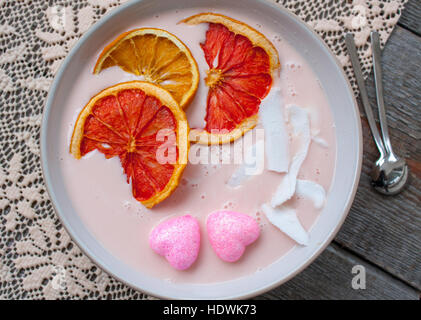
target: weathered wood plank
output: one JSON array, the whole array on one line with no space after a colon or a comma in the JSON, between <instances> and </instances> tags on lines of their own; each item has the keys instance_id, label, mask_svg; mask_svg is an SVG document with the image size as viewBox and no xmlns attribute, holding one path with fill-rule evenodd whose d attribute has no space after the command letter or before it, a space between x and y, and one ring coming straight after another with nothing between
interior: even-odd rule
<instances>
[{"instance_id":1,"label":"weathered wood plank","mask_svg":"<svg viewBox=\"0 0 421 320\"><path fill-rule=\"evenodd\" d=\"M384 50L382 58L385 100L392 144L396 153L407 158L410 169L410 179L409 186L399 195L392 197L386 197L375 192L369 184L371 167L378 155L371 137L365 117L363 117L364 145L364 154L363 171L355 202L345 223L335 240L342 245L415 287L421 290L421 107L421 38L398 26L391 36ZM371 75L366 83L372 105L376 106L373 78Z\"/></svg>"},{"instance_id":2,"label":"weathered wood plank","mask_svg":"<svg viewBox=\"0 0 421 320\"><path fill-rule=\"evenodd\" d=\"M399 24L408 29L418 34L419 35L421 35L421 0L410 0L405 6L405 8L399 20Z\"/></svg>"},{"instance_id":3,"label":"weathered wood plank","mask_svg":"<svg viewBox=\"0 0 421 320\"><path fill-rule=\"evenodd\" d=\"M335 244L331 244L308 268L294 278L283 285L266 293L256 298L259 299L356 299L398 299L419 300L419 294L417 291L368 263L361 260L345 251ZM353 266L360 265L364 267L366 271L366 289L356 290L352 288L352 278L356 275L351 273Z\"/></svg>"}]
</instances>

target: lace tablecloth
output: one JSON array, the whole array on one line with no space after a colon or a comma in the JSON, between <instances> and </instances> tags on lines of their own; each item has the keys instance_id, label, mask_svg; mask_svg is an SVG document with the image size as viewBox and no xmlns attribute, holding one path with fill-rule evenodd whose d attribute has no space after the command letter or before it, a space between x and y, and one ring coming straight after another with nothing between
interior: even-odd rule
<instances>
[{"instance_id":1,"label":"lace tablecloth","mask_svg":"<svg viewBox=\"0 0 421 320\"><path fill-rule=\"evenodd\" d=\"M147 296L130 288L109 276L88 259L71 240L57 218L45 188L41 172L39 142L41 118L46 96L55 73L69 50L87 29L107 12L120 5L124 0L55 0L51 1L1 0L0 6L0 218L0 299L67 298L148 298ZM356 93L355 83L343 40L344 32L349 31L354 33L365 76L369 73L371 66L371 51L368 44L370 30L375 29L380 31L381 40L384 44L398 20L406 0L346 0L341 1L321 0L316 1L298 0L281 0L281 4L296 14L319 33L337 56L350 78Z\"/></svg>"}]
</instances>

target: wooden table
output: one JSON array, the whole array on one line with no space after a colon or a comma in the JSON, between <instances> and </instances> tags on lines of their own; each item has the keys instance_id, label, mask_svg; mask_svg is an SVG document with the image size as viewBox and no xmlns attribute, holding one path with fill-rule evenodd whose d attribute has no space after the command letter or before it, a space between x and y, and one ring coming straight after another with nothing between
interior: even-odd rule
<instances>
[{"instance_id":1,"label":"wooden table","mask_svg":"<svg viewBox=\"0 0 421 320\"><path fill-rule=\"evenodd\" d=\"M410 0L407 4L398 24L389 39L382 54L382 60L385 101L392 144L396 153L405 157L410 168L409 186L399 196L387 197L376 193L369 184L371 167L378 156L360 101L364 140L364 156L362 174L355 201L345 222L337 236L329 246L307 269L285 284L257 298L260 299L420 299L421 285L421 0ZM362 265L366 271L366 289L354 290L351 285L352 279L356 274L352 274L352 268L356 265ZM372 106L376 105L373 75L370 75L366 83Z\"/></svg>"}]
</instances>

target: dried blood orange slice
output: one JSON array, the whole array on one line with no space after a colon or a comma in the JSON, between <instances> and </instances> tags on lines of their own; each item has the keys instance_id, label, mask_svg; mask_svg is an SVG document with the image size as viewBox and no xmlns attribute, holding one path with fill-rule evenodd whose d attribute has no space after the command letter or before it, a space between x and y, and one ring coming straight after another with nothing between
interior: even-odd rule
<instances>
[{"instance_id":1,"label":"dried blood orange slice","mask_svg":"<svg viewBox=\"0 0 421 320\"><path fill-rule=\"evenodd\" d=\"M191 141L206 144L219 144L231 142L240 137L257 124L258 119L257 115L261 101L269 92L272 84L272 74L280 65L277 51L271 42L262 34L244 23L219 14L209 13L202 13L185 19L181 22L193 25L201 23L209 23L209 28L206 34L206 41L200 45L204 52L206 61L209 67L205 81L209 88L207 100L206 127L202 129L192 129L190 135Z\"/></svg>"},{"instance_id":2,"label":"dried blood orange slice","mask_svg":"<svg viewBox=\"0 0 421 320\"><path fill-rule=\"evenodd\" d=\"M146 81L159 85L170 92L183 109L193 98L198 86L199 78L199 74L197 64L190 52L183 42L174 35L164 30L153 28L140 28L122 34L104 48L98 59L94 68L94 74L98 74L104 69L113 66L118 66L126 71L142 77Z\"/></svg>"},{"instance_id":3,"label":"dried blood orange slice","mask_svg":"<svg viewBox=\"0 0 421 320\"><path fill-rule=\"evenodd\" d=\"M81 111L75 124L70 147L70 153L77 159L96 149L104 154L106 158L119 157L127 178L127 182L132 184L132 192L134 197L149 209L169 196L177 186L181 175L187 163L189 143L188 138L188 127L184 111L179 106L170 93L156 85L140 81L133 81L116 85L108 88L95 95Z\"/></svg>"}]
</instances>

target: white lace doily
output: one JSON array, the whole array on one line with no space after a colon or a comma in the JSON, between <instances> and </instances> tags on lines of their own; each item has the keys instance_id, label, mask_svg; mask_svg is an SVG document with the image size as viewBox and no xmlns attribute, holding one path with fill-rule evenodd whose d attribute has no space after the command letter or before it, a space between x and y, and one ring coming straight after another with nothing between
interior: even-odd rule
<instances>
[{"instance_id":1,"label":"white lace doily","mask_svg":"<svg viewBox=\"0 0 421 320\"><path fill-rule=\"evenodd\" d=\"M0 299L67 298L148 298L147 296L128 287L109 276L91 262L70 239L58 220L47 194L41 173L39 143L41 116L49 86L61 62L73 45L90 26L108 11L126 0L56 0L52 1L2 0L0 6L0 215ZM406 0L368 0L342 1L320 0L316 1L298 0L278 1L313 27L324 39L338 57L356 90L343 39L345 31L352 31L355 35L364 74L368 75L371 65L371 52L368 44L369 32L373 29L379 30L383 45L398 20Z\"/></svg>"}]
</instances>

